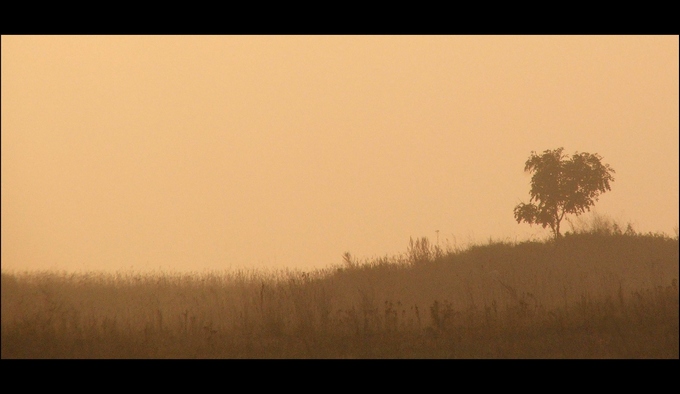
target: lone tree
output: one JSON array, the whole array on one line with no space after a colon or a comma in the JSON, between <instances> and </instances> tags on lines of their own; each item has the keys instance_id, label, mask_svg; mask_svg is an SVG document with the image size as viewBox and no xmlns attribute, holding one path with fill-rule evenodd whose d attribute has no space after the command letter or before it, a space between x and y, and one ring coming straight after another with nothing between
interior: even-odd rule
<instances>
[{"instance_id":1,"label":"lone tree","mask_svg":"<svg viewBox=\"0 0 680 394\"><path fill-rule=\"evenodd\" d=\"M581 153L577 152L571 156L562 153L564 148L560 148L553 150L545 150L541 156L532 151L530 157L525 164L525 172L533 173L530 192L531 198L529 204L521 203L514 208L514 216L518 223L524 221L530 224L540 224L544 229L549 225L557 241L560 236L560 223L566 214L580 215L590 208L598 199L600 194L611 189L609 183L614 181L612 174L616 172L607 164L601 164L602 157L597 154Z\"/></svg>"}]
</instances>

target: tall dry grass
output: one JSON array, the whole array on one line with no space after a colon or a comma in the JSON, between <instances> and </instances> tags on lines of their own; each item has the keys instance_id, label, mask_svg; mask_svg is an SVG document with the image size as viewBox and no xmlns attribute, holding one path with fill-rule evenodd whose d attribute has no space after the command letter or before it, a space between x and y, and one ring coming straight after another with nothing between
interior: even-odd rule
<instances>
[{"instance_id":1,"label":"tall dry grass","mask_svg":"<svg viewBox=\"0 0 680 394\"><path fill-rule=\"evenodd\" d=\"M2 358L678 358L678 239L661 235L626 232L608 225L609 230L579 229L556 242L497 242L443 250L423 238L410 242L406 254L360 261L347 253L339 266L313 272L291 271L245 271L184 274L159 273L152 275L124 272L116 274L22 273L1 273Z\"/></svg>"}]
</instances>

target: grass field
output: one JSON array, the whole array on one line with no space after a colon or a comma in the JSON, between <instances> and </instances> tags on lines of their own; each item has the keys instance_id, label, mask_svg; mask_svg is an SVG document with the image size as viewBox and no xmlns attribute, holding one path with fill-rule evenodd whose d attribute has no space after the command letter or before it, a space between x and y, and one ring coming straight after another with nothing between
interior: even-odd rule
<instances>
[{"instance_id":1,"label":"grass field","mask_svg":"<svg viewBox=\"0 0 680 394\"><path fill-rule=\"evenodd\" d=\"M3 272L1 286L1 357L6 358L675 358L679 358L678 274L679 256L678 238L652 234L642 235L610 228L569 234L556 242L493 242L461 248L438 248L423 238L412 241L404 255L359 261L347 253L342 264L319 271L241 271L186 274L120 272L116 274L23 273Z\"/></svg>"}]
</instances>

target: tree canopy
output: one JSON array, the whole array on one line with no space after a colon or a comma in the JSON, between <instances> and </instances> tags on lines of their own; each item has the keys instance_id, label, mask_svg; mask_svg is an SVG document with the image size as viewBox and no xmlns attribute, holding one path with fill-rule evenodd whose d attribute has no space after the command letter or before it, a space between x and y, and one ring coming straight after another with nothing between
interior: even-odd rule
<instances>
[{"instance_id":1,"label":"tree canopy","mask_svg":"<svg viewBox=\"0 0 680 394\"><path fill-rule=\"evenodd\" d=\"M572 214L579 215L590 209L598 199L600 194L610 190L610 182L614 181L612 174L616 172L607 164L601 164L602 157L597 154L583 153L576 153L570 156L563 153L563 147L553 150L546 150L540 156L532 151L531 155L525 164L525 172L533 173L531 181L530 200L529 204L521 203L514 208L514 216L518 223L523 221L532 224L540 224L543 228L550 227L556 240L560 237L560 223L566 214Z\"/></svg>"}]
</instances>

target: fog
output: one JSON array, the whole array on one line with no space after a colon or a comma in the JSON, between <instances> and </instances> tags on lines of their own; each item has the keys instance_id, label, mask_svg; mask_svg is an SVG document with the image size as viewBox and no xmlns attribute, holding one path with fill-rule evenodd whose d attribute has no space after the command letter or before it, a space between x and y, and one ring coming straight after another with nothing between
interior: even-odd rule
<instances>
[{"instance_id":1,"label":"fog","mask_svg":"<svg viewBox=\"0 0 680 394\"><path fill-rule=\"evenodd\" d=\"M677 232L679 196L679 87L678 36L2 36L1 227L2 270L195 270L235 268L318 268L340 263L344 252L367 258L404 252L411 236L460 245L492 239L513 240L549 237L550 231L514 221L513 207L529 200L530 176L522 171L531 152L564 147L566 153L596 152L617 171L611 191L603 194L594 209L638 230L671 233Z\"/></svg>"}]
</instances>

